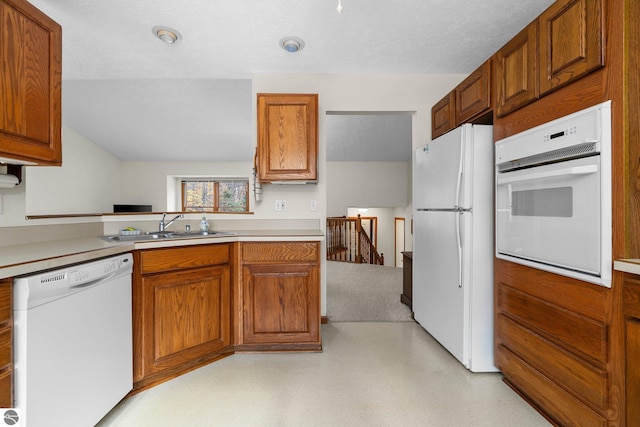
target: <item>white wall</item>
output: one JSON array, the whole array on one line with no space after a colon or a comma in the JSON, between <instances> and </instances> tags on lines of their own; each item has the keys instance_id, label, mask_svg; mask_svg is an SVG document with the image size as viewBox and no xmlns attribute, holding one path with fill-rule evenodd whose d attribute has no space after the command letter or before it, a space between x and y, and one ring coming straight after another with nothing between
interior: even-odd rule
<instances>
[{"instance_id":1,"label":"white wall","mask_svg":"<svg viewBox=\"0 0 640 427\"><path fill-rule=\"evenodd\" d=\"M251 173L252 163L247 162L239 163L193 162L140 162L122 161L121 166L121 186L118 196L118 204L150 204L155 212L159 212L168 210L175 211L180 209L175 206L175 200L167 195L170 184L167 177L174 176L187 176L191 177L204 176L239 176L250 177Z\"/></svg>"},{"instance_id":2,"label":"white wall","mask_svg":"<svg viewBox=\"0 0 640 427\"><path fill-rule=\"evenodd\" d=\"M62 158L63 162L61 167L29 166L23 168L24 181L20 185L4 193L3 213L0 217L0 227L28 225L24 215L39 215L110 212L119 189L120 165L119 160L66 125L62 130Z\"/></svg>"},{"instance_id":3,"label":"white wall","mask_svg":"<svg viewBox=\"0 0 640 427\"><path fill-rule=\"evenodd\" d=\"M410 190L411 183L408 179L409 164L405 162L327 162L327 190L327 216L341 216L345 214L347 208L360 206L365 207L404 207L409 203L408 194Z\"/></svg>"}]
</instances>

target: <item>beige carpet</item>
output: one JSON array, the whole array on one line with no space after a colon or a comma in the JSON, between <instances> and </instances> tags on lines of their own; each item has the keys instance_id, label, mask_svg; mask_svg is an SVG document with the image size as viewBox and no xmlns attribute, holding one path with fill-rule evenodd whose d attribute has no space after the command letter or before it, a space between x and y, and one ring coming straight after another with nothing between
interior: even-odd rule
<instances>
[{"instance_id":1,"label":"beige carpet","mask_svg":"<svg viewBox=\"0 0 640 427\"><path fill-rule=\"evenodd\" d=\"M401 268L331 261L327 261L327 315L330 322L393 322L412 321L410 309L399 301L402 290L403 272Z\"/></svg>"}]
</instances>

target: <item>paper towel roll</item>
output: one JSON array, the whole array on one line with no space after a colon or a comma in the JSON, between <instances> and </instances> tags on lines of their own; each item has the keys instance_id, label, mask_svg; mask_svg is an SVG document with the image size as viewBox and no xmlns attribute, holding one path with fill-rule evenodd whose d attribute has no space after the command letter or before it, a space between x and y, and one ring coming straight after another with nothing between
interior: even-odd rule
<instances>
[{"instance_id":1,"label":"paper towel roll","mask_svg":"<svg viewBox=\"0 0 640 427\"><path fill-rule=\"evenodd\" d=\"M19 182L18 178L16 176L7 174L0 174L0 188L12 188L18 184Z\"/></svg>"}]
</instances>

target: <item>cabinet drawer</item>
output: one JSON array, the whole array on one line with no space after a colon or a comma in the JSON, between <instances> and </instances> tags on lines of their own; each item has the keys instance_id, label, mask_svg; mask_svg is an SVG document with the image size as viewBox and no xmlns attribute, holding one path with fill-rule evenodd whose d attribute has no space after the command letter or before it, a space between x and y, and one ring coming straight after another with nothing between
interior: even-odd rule
<instances>
[{"instance_id":1,"label":"cabinet drawer","mask_svg":"<svg viewBox=\"0 0 640 427\"><path fill-rule=\"evenodd\" d=\"M319 246L319 242L251 242L242 244L242 259L243 263L260 262L274 262L278 263L283 262L318 262Z\"/></svg>"},{"instance_id":2,"label":"cabinet drawer","mask_svg":"<svg viewBox=\"0 0 640 427\"><path fill-rule=\"evenodd\" d=\"M544 408L546 413L554 419L558 425L573 426L606 426L606 421L603 417L582 404L528 364L504 347L498 346L496 358L498 367L503 373L508 384L512 385L521 392L538 407Z\"/></svg>"},{"instance_id":3,"label":"cabinet drawer","mask_svg":"<svg viewBox=\"0 0 640 427\"><path fill-rule=\"evenodd\" d=\"M5 328L0 329L0 370L6 367L12 368L12 335L10 326Z\"/></svg>"},{"instance_id":4,"label":"cabinet drawer","mask_svg":"<svg viewBox=\"0 0 640 427\"><path fill-rule=\"evenodd\" d=\"M173 248L166 248L141 251L141 270L143 274L197 267L230 263L230 245L226 244L215 244L213 245L203 245L185 246Z\"/></svg>"},{"instance_id":5,"label":"cabinet drawer","mask_svg":"<svg viewBox=\"0 0 640 427\"><path fill-rule=\"evenodd\" d=\"M517 320L537 333L568 351L604 365L606 358L606 324L590 319L509 287L503 285L498 287L498 310Z\"/></svg>"},{"instance_id":6,"label":"cabinet drawer","mask_svg":"<svg viewBox=\"0 0 640 427\"><path fill-rule=\"evenodd\" d=\"M12 291L11 280L4 281L0 281L0 325L5 322L11 321L12 317Z\"/></svg>"},{"instance_id":7,"label":"cabinet drawer","mask_svg":"<svg viewBox=\"0 0 640 427\"><path fill-rule=\"evenodd\" d=\"M13 397L13 370L8 370L0 373L0 407L5 408L10 408L14 406Z\"/></svg>"},{"instance_id":8,"label":"cabinet drawer","mask_svg":"<svg viewBox=\"0 0 640 427\"><path fill-rule=\"evenodd\" d=\"M547 340L502 315L498 315L496 325L498 340L506 347L548 378L561 385L580 399L598 409L604 410L606 402L606 373L593 367L559 348Z\"/></svg>"}]
</instances>

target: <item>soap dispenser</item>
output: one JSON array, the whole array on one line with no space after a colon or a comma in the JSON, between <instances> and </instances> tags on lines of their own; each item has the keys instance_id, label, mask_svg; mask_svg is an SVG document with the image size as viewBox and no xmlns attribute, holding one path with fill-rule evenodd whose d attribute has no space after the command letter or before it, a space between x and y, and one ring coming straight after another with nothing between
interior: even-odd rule
<instances>
[{"instance_id":1,"label":"soap dispenser","mask_svg":"<svg viewBox=\"0 0 640 427\"><path fill-rule=\"evenodd\" d=\"M200 230L203 232L208 232L209 230L209 224L206 218L206 216L204 213L201 221L200 224Z\"/></svg>"}]
</instances>

